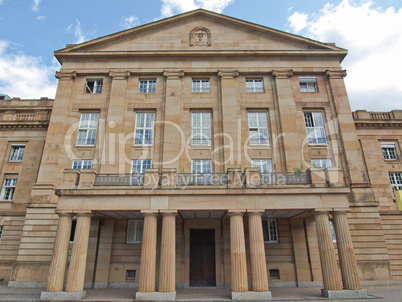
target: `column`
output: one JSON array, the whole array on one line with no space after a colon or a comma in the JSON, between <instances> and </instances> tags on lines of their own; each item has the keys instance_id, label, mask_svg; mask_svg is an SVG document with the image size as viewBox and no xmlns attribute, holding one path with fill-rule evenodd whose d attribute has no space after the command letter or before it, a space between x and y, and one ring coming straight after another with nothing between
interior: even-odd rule
<instances>
[{"instance_id":1,"label":"column","mask_svg":"<svg viewBox=\"0 0 402 302\"><path fill-rule=\"evenodd\" d=\"M337 263L331 231L329 221L328 212L314 212L315 217L320 258L322 270L323 280L324 286L324 290L329 291L337 291L342 290L342 286Z\"/></svg>"},{"instance_id":2,"label":"column","mask_svg":"<svg viewBox=\"0 0 402 302\"><path fill-rule=\"evenodd\" d=\"M268 285L267 269L266 262L264 240L263 236L262 221L261 217L264 212L248 212L249 228L250 253L251 263L251 287L252 291L261 292L266 292L269 290Z\"/></svg>"},{"instance_id":3,"label":"column","mask_svg":"<svg viewBox=\"0 0 402 302\"><path fill-rule=\"evenodd\" d=\"M155 292L155 285L156 263L156 251L157 229L157 217L158 213L154 212L141 212L144 216L144 223L143 236L141 256L141 262L139 282L139 292Z\"/></svg>"},{"instance_id":4,"label":"column","mask_svg":"<svg viewBox=\"0 0 402 302\"><path fill-rule=\"evenodd\" d=\"M59 212L59 219L56 236L52 260L50 266L48 280L46 290L48 292L59 292L63 291L64 279L66 268L68 253L70 236L72 223L73 213Z\"/></svg>"},{"instance_id":5,"label":"column","mask_svg":"<svg viewBox=\"0 0 402 302\"><path fill-rule=\"evenodd\" d=\"M88 246L89 233L90 229L90 224L92 213L88 212L84 212L82 213L77 213L77 222L74 239L73 246L67 279L66 292L83 292L85 275Z\"/></svg>"},{"instance_id":6,"label":"column","mask_svg":"<svg viewBox=\"0 0 402 302\"><path fill-rule=\"evenodd\" d=\"M229 212L230 220L230 237L231 259L231 273L232 295L233 300L233 293L244 292L248 292L248 284L247 271L246 254L243 219L244 212Z\"/></svg>"},{"instance_id":7,"label":"column","mask_svg":"<svg viewBox=\"0 0 402 302\"><path fill-rule=\"evenodd\" d=\"M176 212L166 212L162 214L162 230L160 264L159 287L159 293L169 293L172 295L166 295L166 300L174 300L176 295L175 294L175 251L176 253L175 244L175 238Z\"/></svg>"},{"instance_id":8,"label":"column","mask_svg":"<svg viewBox=\"0 0 402 302\"><path fill-rule=\"evenodd\" d=\"M338 251L340 263L342 279L343 283L343 288L349 290L361 290L361 285L357 265L353 248L351 237L347 220L347 214L345 210L341 212L332 212L333 218L337 241Z\"/></svg>"}]
</instances>

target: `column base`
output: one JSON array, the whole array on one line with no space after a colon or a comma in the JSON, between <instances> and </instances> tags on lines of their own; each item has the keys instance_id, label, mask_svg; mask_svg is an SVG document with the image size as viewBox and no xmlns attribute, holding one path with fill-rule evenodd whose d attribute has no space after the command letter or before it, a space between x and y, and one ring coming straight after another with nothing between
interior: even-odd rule
<instances>
[{"instance_id":1,"label":"column base","mask_svg":"<svg viewBox=\"0 0 402 302\"><path fill-rule=\"evenodd\" d=\"M361 290L329 290L321 289L321 292L322 296L331 299L350 299L367 298L367 291L363 289Z\"/></svg>"},{"instance_id":2,"label":"column base","mask_svg":"<svg viewBox=\"0 0 402 302\"><path fill-rule=\"evenodd\" d=\"M80 300L86 297L86 291L78 292L67 292L63 291L61 292L42 292L40 298L42 300L55 300L60 301L71 300L75 301Z\"/></svg>"},{"instance_id":3,"label":"column base","mask_svg":"<svg viewBox=\"0 0 402 302\"><path fill-rule=\"evenodd\" d=\"M159 292L137 292L136 295L135 299L137 300L144 301L174 301L176 298L176 292L163 293Z\"/></svg>"},{"instance_id":4,"label":"column base","mask_svg":"<svg viewBox=\"0 0 402 302\"><path fill-rule=\"evenodd\" d=\"M271 300L272 298L271 293L270 291L260 292L249 291L247 292L231 292L231 296L232 300L244 300L248 301L257 300Z\"/></svg>"}]
</instances>

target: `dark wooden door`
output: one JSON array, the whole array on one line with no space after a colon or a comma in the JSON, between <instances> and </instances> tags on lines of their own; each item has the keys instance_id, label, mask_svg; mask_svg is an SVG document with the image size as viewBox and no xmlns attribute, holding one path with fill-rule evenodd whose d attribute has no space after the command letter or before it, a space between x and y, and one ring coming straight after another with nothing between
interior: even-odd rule
<instances>
[{"instance_id":1,"label":"dark wooden door","mask_svg":"<svg viewBox=\"0 0 402 302\"><path fill-rule=\"evenodd\" d=\"M190 229L190 286L216 286L215 254L215 229Z\"/></svg>"}]
</instances>

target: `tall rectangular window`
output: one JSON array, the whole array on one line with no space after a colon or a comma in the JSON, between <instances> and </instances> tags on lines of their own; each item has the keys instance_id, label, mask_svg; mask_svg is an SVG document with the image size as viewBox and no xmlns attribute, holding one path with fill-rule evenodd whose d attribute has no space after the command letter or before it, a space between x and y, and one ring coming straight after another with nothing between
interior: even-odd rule
<instances>
[{"instance_id":1,"label":"tall rectangular window","mask_svg":"<svg viewBox=\"0 0 402 302\"><path fill-rule=\"evenodd\" d=\"M139 93L155 93L156 91L156 80L154 79L150 80L140 80L139 85Z\"/></svg>"},{"instance_id":2,"label":"tall rectangular window","mask_svg":"<svg viewBox=\"0 0 402 302\"><path fill-rule=\"evenodd\" d=\"M127 231L127 243L140 243L142 242L143 232L143 224L144 226L143 220L128 220Z\"/></svg>"},{"instance_id":3,"label":"tall rectangular window","mask_svg":"<svg viewBox=\"0 0 402 302\"><path fill-rule=\"evenodd\" d=\"M12 145L11 148L10 154L9 161L15 162L19 162L22 161L23 156L25 148L25 145Z\"/></svg>"},{"instance_id":4,"label":"tall rectangular window","mask_svg":"<svg viewBox=\"0 0 402 302\"><path fill-rule=\"evenodd\" d=\"M1 241L3 230L3 226L0 226L0 241Z\"/></svg>"},{"instance_id":5,"label":"tall rectangular window","mask_svg":"<svg viewBox=\"0 0 402 302\"><path fill-rule=\"evenodd\" d=\"M208 79L193 79L192 84L192 92L198 92L196 93L203 92L210 92L210 80Z\"/></svg>"},{"instance_id":6,"label":"tall rectangular window","mask_svg":"<svg viewBox=\"0 0 402 302\"><path fill-rule=\"evenodd\" d=\"M396 160L398 159L396 150L396 146L395 143L389 142L383 143L381 143L381 146L385 161L386 160Z\"/></svg>"},{"instance_id":7,"label":"tall rectangular window","mask_svg":"<svg viewBox=\"0 0 402 302\"><path fill-rule=\"evenodd\" d=\"M263 219L262 221L263 227L263 231L264 241L267 242L272 243L276 243L278 242L278 238L277 221L273 219Z\"/></svg>"},{"instance_id":8,"label":"tall rectangular window","mask_svg":"<svg viewBox=\"0 0 402 302\"><path fill-rule=\"evenodd\" d=\"M95 145L97 130L98 125L99 113L81 113L81 115L78 132L77 138L76 145L85 146L91 146Z\"/></svg>"},{"instance_id":9,"label":"tall rectangular window","mask_svg":"<svg viewBox=\"0 0 402 302\"><path fill-rule=\"evenodd\" d=\"M267 173L272 172L272 163L270 159L253 159L252 162L252 167L255 168L259 168L259 172L262 173Z\"/></svg>"},{"instance_id":10,"label":"tall rectangular window","mask_svg":"<svg viewBox=\"0 0 402 302\"><path fill-rule=\"evenodd\" d=\"M92 160L74 160L73 162L72 169L76 169L82 171L80 170L87 169L92 169Z\"/></svg>"},{"instance_id":11,"label":"tall rectangular window","mask_svg":"<svg viewBox=\"0 0 402 302\"><path fill-rule=\"evenodd\" d=\"M264 88L263 81L262 79L246 79L246 91L249 92L264 92Z\"/></svg>"},{"instance_id":12,"label":"tall rectangular window","mask_svg":"<svg viewBox=\"0 0 402 302\"><path fill-rule=\"evenodd\" d=\"M13 197L14 195L17 182L17 176L14 176L6 175L4 180L1 192L1 200L5 201L9 201L13 200Z\"/></svg>"},{"instance_id":13,"label":"tall rectangular window","mask_svg":"<svg viewBox=\"0 0 402 302\"><path fill-rule=\"evenodd\" d=\"M336 239L336 234L333 220L329 220L330 224L331 233L333 242L334 242L338 241Z\"/></svg>"},{"instance_id":14,"label":"tall rectangular window","mask_svg":"<svg viewBox=\"0 0 402 302\"><path fill-rule=\"evenodd\" d=\"M300 87L301 92L318 92L317 79L314 77L299 77L299 81Z\"/></svg>"},{"instance_id":15,"label":"tall rectangular window","mask_svg":"<svg viewBox=\"0 0 402 302\"><path fill-rule=\"evenodd\" d=\"M311 159L311 165L314 167L319 168L323 168L332 167L331 159Z\"/></svg>"},{"instance_id":16,"label":"tall rectangular window","mask_svg":"<svg viewBox=\"0 0 402 302\"><path fill-rule=\"evenodd\" d=\"M269 145L269 136L268 127L267 116L266 112L248 112L249 133L250 141L250 145Z\"/></svg>"},{"instance_id":17,"label":"tall rectangular window","mask_svg":"<svg viewBox=\"0 0 402 302\"><path fill-rule=\"evenodd\" d=\"M131 173L134 174L141 174L145 173L145 169L147 169L151 168L151 160L132 160Z\"/></svg>"},{"instance_id":18,"label":"tall rectangular window","mask_svg":"<svg viewBox=\"0 0 402 302\"><path fill-rule=\"evenodd\" d=\"M392 190L395 191L402 190L402 172L393 172L389 173L390 183L391 181Z\"/></svg>"},{"instance_id":19,"label":"tall rectangular window","mask_svg":"<svg viewBox=\"0 0 402 302\"><path fill-rule=\"evenodd\" d=\"M200 174L201 173L212 173L212 161L210 160L192 160L192 173Z\"/></svg>"},{"instance_id":20,"label":"tall rectangular window","mask_svg":"<svg viewBox=\"0 0 402 302\"><path fill-rule=\"evenodd\" d=\"M103 79L87 79L86 82L86 87L85 92L88 93L101 93L102 91L103 83Z\"/></svg>"},{"instance_id":21,"label":"tall rectangular window","mask_svg":"<svg viewBox=\"0 0 402 302\"><path fill-rule=\"evenodd\" d=\"M195 112L193 113L192 114L192 144L195 145L211 145L211 114L208 112Z\"/></svg>"},{"instance_id":22,"label":"tall rectangular window","mask_svg":"<svg viewBox=\"0 0 402 302\"><path fill-rule=\"evenodd\" d=\"M134 139L134 145L152 145L153 143L154 125L154 120L155 114L153 113L137 113L136 116L136 121Z\"/></svg>"},{"instance_id":23,"label":"tall rectangular window","mask_svg":"<svg viewBox=\"0 0 402 302\"><path fill-rule=\"evenodd\" d=\"M307 130L307 135L309 144L327 144L327 142L322 113L320 112L305 112L304 114L306 130Z\"/></svg>"}]
</instances>

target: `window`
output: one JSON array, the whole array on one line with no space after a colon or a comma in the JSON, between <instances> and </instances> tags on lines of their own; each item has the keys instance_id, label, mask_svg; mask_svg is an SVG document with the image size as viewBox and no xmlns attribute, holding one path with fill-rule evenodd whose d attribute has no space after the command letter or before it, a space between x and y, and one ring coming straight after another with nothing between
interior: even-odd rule
<instances>
[{"instance_id":1,"label":"window","mask_svg":"<svg viewBox=\"0 0 402 302\"><path fill-rule=\"evenodd\" d=\"M192 92L210 92L210 80L208 79L193 79L192 84Z\"/></svg>"},{"instance_id":2,"label":"window","mask_svg":"<svg viewBox=\"0 0 402 302\"><path fill-rule=\"evenodd\" d=\"M262 220L263 228L263 232L264 240L265 242L276 243L278 242L278 237L277 224L276 220L269 219L264 219Z\"/></svg>"},{"instance_id":3,"label":"window","mask_svg":"<svg viewBox=\"0 0 402 302\"><path fill-rule=\"evenodd\" d=\"M259 172L262 173L267 173L272 172L272 163L270 159L253 159L252 162L252 167L255 168L259 168Z\"/></svg>"},{"instance_id":4,"label":"window","mask_svg":"<svg viewBox=\"0 0 402 302\"><path fill-rule=\"evenodd\" d=\"M139 85L139 93L155 93L156 91L156 80L154 79L152 80L140 80Z\"/></svg>"},{"instance_id":5,"label":"window","mask_svg":"<svg viewBox=\"0 0 402 302\"><path fill-rule=\"evenodd\" d=\"M266 112L248 112L249 132L250 140L250 144L253 145L269 145L269 138L268 129L267 116Z\"/></svg>"},{"instance_id":6,"label":"window","mask_svg":"<svg viewBox=\"0 0 402 302\"><path fill-rule=\"evenodd\" d=\"M127 243L140 243L142 242L143 228L143 220L128 220L127 231Z\"/></svg>"},{"instance_id":7,"label":"window","mask_svg":"<svg viewBox=\"0 0 402 302\"><path fill-rule=\"evenodd\" d=\"M309 144L326 144L327 142L325 130L323 120L322 113L320 112L305 112L304 114L308 140Z\"/></svg>"},{"instance_id":8,"label":"window","mask_svg":"<svg viewBox=\"0 0 402 302\"><path fill-rule=\"evenodd\" d=\"M145 169L147 169L151 168L151 160L133 160L132 162L131 173L134 174L141 174L145 173Z\"/></svg>"},{"instance_id":9,"label":"window","mask_svg":"<svg viewBox=\"0 0 402 302\"><path fill-rule=\"evenodd\" d=\"M77 222L77 220L72 220L71 228L70 237L70 243L72 243L74 241L75 233Z\"/></svg>"},{"instance_id":10,"label":"window","mask_svg":"<svg viewBox=\"0 0 402 302\"><path fill-rule=\"evenodd\" d=\"M15 162L19 162L22 161L23 156L25 148L25 145L12 145L10 154L9 161Z\"/></svg>"},{"instance_id":11,"label":"window","mask_svg":"<svg viewBox=\"0 0 402 302\"><path fill-rule=\"evenodd\" d=\"M212 173L212 161L210 160L192 160L192 173Z\"/></svg>"},{"instance_id":12,"label":"window","mask_svg":"<svg viewBox=\"0 0 402 302\"><path fill-rule=\"evenodd\" d=\"M249 92L264 92L263 80L261 79L246 79L246 91Z\"/></svg>"},{"instance_id":13,"label":"window","mask_svg":"<svg viewBox=\"0 0 402 302\"><path fill-rule=\"evenodd\" d=\"M126 280L135 280L136 276L136 270L126 270Z\"/></svg>"},{"instance_id":14,"label":"window","mask_svg":"<svg viewBox=\"0 0 402 302\"><path fill-rule=\"evenodd\" d=\"M196 112L192 113L192 144L195 145L210 145L211 143L211 114L208 112Z\"/></svg>"},{"instance_id":15,"label":"window","mask_svg":"<svg viewBox=\"0 0 402 302\"><path fill-rule=\"evenodd\" d=\"M320 168L324 168L324 169L328 167L332 167L331 160L332 159L311 159L311 166L313 167Z\"/></svg>"},{"instance_id":16,"label":"window","mask_svg":"<svg viewBox=\"0 0 402 302\"><path fill-rule=\"evenodd\" d=\"M3 226L0 226L0 241L1 241L3 230Z\"/></svg>"},{"instance_id":17,"label":"window","mask_svg":"<svg viewBox=\"0 0 402 302\"><path fill-rule=\"evenodd\" d=\"M397 155L395 143L392 143L389 142L385 143L381 143L381 147L383 152L384 158L386 160L398 160Z\"/></svg>"},{"instance_id":18,"label":"window","mask_svg":"<svg viewBox=\"0 0 402 302\"><path fill-rule=\"evenodd\" d=\"M332 237L333 242L336 242L337 241L336 236L335 229L334 225L333 220L329 220L330 224L330 226Z\"/></svg>"},{"instance_id":19,"label":"window","mask_svg":"<svg viewBox=\"0 0 402 302\"><path fill-rule=\"evenodd\" d=\"M136 121L134 139L134 145L152 145L153 143L154 120L154 113L137 113L136 116Z\"/></svg>"},{"instance_id":20,"label":"window","mask_svg":"<svg viewBox=\"0 0 402 302\"><path fill-rule=\"evenodd\" d=\"M87 169L92 169L92 160L74 160L73 162L72 169L76 169L82 171L80 170Z\"/></svg>"},{"instance_id":21,"label":"window","mask_svg":"<svg viewBox=\"0 0 402 302\"><path fill-rule=\"evenodd\" d=\"M314 77L299 77L299 81L300 87L301 92L318 92L317 79Z\"/></svg>"},{"instance_id":22,"label":"window","mask_svg":"<svg viewBox=\"0 0 402 302\"><path fill-rule=\"evenodd\" d=\"M273 280L273 279L278 280L280 279L280 274L279 269L270 269L269 271L270 275L270 279Z\"/></svg>"},{"instance_id":23,"label":"window","mask_svg":"<svg viewBox=\"0 0 402 302\"><path fill-rule=\"evenodd\" d=\"M393 192L394 191L402 190L402 172L391 172L393 173L389 173L390 180L392 188Z\"/></svg>"},{"instance_id":24,"label":"window","mask_svg":"<svg viewBox=\"0 0 402 302\"><path fill-rule=\"evenodd\" d=\"M100 93L102 92L103 80L104 79L87 79L86 83L86 87L85 92L88 93Z\"/></svg>"},{"instance_id":25,"label":"window","mask_svg":"<svg viewBox=\"0 0 402 302\"><path fill-rule=\"evenodd\" d=\"M78 133L77 138L76 145L88 146L92 146L95 145L97 130L98 125L99 113L82 113L81 116L80 120Z\"/></svg>"},{"instance_id":26,"label":"window","mask_svg":"<svg viewBox=\"0 0 402 302\"><path fill-rule=\"evenodd\" d=\"M8 201L14 200L13 199L13 198L17 182L17 177L7 176L6 174L3 184L1 192L1 200Z\"/></svg>"}]
</instances>

